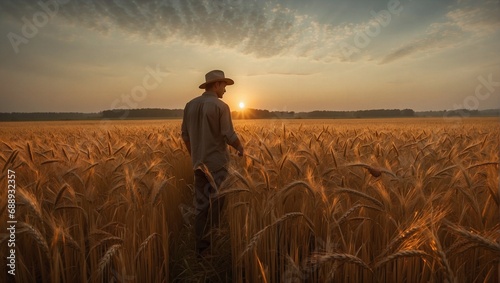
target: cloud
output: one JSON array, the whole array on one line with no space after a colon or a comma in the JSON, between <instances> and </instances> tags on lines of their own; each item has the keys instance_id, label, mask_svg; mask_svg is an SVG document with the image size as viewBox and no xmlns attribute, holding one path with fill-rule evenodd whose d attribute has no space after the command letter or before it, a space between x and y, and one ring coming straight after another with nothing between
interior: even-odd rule
<instances>
[{"instance_id":1,"label":"cloud","mask_svg":"<svg viewBox=\"0 0 500 283\"><path fill-rule=\"evenodd\" d=\"M97 0L57 0L61 3L58 8L57 16L74 25L83 26L104 34L118 30L137 39L149 42L163 42L178 41L207 46L233 49L239 52L259 58L268 58L278 56L306 57L325 62L345 59L337 44L374 23L362 23L358 24L344 23L335 26L318 22L312 16L284 7L276 1L244 0L166 0L153 1ZM41 9L40 4L26 0L8 0L0 2L0 10L22 25L21 18L25 15L32 15ZM41 0L45 3L55 3L56 0Z\"/></svg>"},{"instance_id":2,"label":"cloud","mask_svg":"<svg viewBox=\"0 0 500 283\"><path fill-rule=\"evenodd\" d=\"M438 23L431 24L423 36L406 43L386 55L380 62L380 64L390 63L405 58L418 55L424 52L436 51L448 48L453 48L465 43L475 41L479 38L485 37L499 30L500 26L500 10L499 5L489 1L486 5L476 6L470 6L454 9L446 14L446 21Z\"/></svg>"},{"instance_id":3,"label":"cloud","mask_svg":"<svg viewBox=\"0 0 500 283\"><path fill-rule=\"evenodd\" d=\"M267 76L271 75L280 76L311 76L317 74L317 72L267 72L265 73L251 73L246 75L247 77L256 76Z\"/></svg>"},{"instance_id":4,"label":"cloud","mask_svg":"<svg viewBox=\"0 0 500 283\"><path fill-rule=\"evenodd\" d=\"M116 0L42 0L37 2L28 0L2 0L0 6L3 21L8 20L15 23L21 30L23 16L29 18L36 13L43 10L39 3L59 3L56 17L76 26L82 26L103 34L112 34L119 32L136 40L154 43L184 42L205 47L229 49L258 58L269 58L282 56L307 58L321 62L350 61L372 58L369 48L355 48L355 36L370 30L374 30L380 23L367 12L365 22L346 22L334 24L319 22L315 16L285 7L276 0L263 1L259 0L155 0L134 1ZM425 52L449 48L461 44L464 40L486 35L499 30L499 4L486 0L479 5L474 1L466 1L457 8L447 13L444 22L431 24L422 36L402 45L382 58L381 64L389 63ZM346 45L354 48L346 51Z\"/></svg>"},{"instance_id":5,"label":"cloud","mask_svg":"<svg viewBox=\"0 0 500 283\"><path fill-rule=\"evenodd\" d=\"M462 30L453 25L443 24L439 24L437 25L431 25L424 37L412 41L391 52L382 59L380 63L383 64L390 63L413 55L434 50L442 49L458 45L463 34Z\"/></svg>"}]
</instances>

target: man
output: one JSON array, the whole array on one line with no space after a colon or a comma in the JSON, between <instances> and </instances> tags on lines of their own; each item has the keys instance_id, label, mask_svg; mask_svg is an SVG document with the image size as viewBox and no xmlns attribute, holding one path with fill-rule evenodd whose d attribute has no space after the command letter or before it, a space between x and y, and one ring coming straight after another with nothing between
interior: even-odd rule
<instances>
[{"instance_id":1,"label":"man","mask_svg":"<svg viewBox=\"0 0 500 283\"><path fill-rule=\"evenodd\" d=\"M223 204L223 199L216 197L217 190L228 174L229 154L227 144L238 150L238 155L242 156L244 152L243 146L234 130L229 106L221 100L226 91L225 86L234 84L233 80L225 77L224 72L216 69L205 74L205 82L198 87L206 91L200 96L195 98L186 104L181 128L183 140L191 157L194 171L195 202L196 214L195 226L196 242L196 252L201 256L207 253L211 243L209 234L212 227L218 226L220 214Z\"/></svg>"}]
</instances>

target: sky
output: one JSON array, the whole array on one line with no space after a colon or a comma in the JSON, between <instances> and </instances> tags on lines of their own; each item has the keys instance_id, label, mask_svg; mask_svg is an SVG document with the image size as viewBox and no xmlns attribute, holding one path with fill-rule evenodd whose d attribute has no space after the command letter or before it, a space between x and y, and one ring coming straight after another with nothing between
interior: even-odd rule
<instances>
[{"instance_id":1,"label":"sky","mask_svg":"<svg viewBox=\"0 0 500 283\"><path fill-rule=\"evenodd\" d=\"M246 107L276 111L303 111L324 110L345 111L375 109L412 109L416 111L437 110L500 108L500 0L307 0L168 0L146 1L100 0L1 0L0 5L0 112L97 112L109 109L156 108L182 109L189 100L204 92L198 88L208 70L221 69L236 84L227 87L223 100L235 111L243 101Z\"/></svg>"}]
</instances>

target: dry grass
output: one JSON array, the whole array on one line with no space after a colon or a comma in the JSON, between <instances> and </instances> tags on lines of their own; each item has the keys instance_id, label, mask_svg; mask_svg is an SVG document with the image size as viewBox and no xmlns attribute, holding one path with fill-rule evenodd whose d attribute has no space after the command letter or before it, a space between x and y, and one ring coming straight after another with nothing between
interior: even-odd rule
<instances>
[{"instance_id":1,"label":"dry grass","mask_svg":"<svg viewBox=\"0 0 500 283\"><path fill-rule=\"evenodd\" d=\"M500 131L497 119L464 119L461 124L449 124L441 119L398 119L400 120L237 121L235 125L245 145L248 156L239 158L233 151L230 177L221 187L221 195L226 198L226 213L222 228L213 232L212 256L197 260L194 252L192 171L189 157L180 138L180 121L114 122L103 124L96 122L48 123L0 123L0 182L6 185L6 169L16 170L17 198L17 282L203 282L207 279L218 282L497 282L499 278L500 238L499 155ZM4 188L0 193L1 226L6 225L7 192ZM7 255L7 235L2 227L0 252ZM7 272L2 272L0 282L7 282Z\"/></svg>"}]
</instances>

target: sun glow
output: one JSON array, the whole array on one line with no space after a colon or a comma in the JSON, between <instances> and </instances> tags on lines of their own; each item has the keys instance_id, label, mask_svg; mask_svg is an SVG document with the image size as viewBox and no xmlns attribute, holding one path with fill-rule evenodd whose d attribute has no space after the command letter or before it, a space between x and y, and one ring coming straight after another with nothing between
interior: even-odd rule
<instances>
[{"instance_id":1,"label":"sun glow","mask_svg":"<svg viewBox=\"0 0 500 283\"><path fill-rule=\"evenodd\" d=\"M239 108L242 109L246 108L245 107L245 103L244 102L240 102L239 104Z\"/></svg>"}]
</instances>

